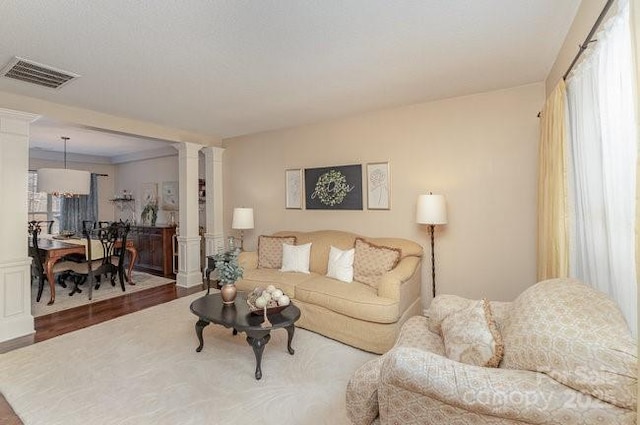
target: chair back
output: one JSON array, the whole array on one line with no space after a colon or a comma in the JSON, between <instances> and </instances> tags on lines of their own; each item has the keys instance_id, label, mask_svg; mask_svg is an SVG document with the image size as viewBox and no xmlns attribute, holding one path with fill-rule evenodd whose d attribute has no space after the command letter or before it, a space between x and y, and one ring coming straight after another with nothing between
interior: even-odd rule
<instances>
[{"instance_id":1,"label":"chair back","mask_svg":"<svg viewBox=\"0 0 640 425\"><path fill-rule=\"evenodd\" d=\"M120 222L111 224L116 226L117 230L117 241L118 241L115 254L116 254L118 260L118 264L117 264L119 268L124 266L126 248L127 238L128 234L130 230L130 225L128 221L124 222L120 221Z\"/></svg>"},{"instance_id":2,"label":"chair back","mask_svg":"<svg viewBox=\"0 0 640 425\"><path fill-rule=\"evenodd\" d=\"M102 263L100 267L112 264L112 258L118 258L118 267L124 264L124 256L126 244L126 239L130 229L129 223L117 222L100 222L105 224L102 224L95 228L86 229L82 232L87 240L87 256L89 272L93 272L93 261L99 259L94 257L92 240L99 240L102 248Z\"/></svg>"},{"instance_id":3,"label":"chair back","mask_svg":"<svg viewBox=\"0 0 640 425\"><path fill-rule=\"evenodd\" d=\"M40 221L33 220L28 222L28 233L31 237L31 243L29 246L29 256L33 258L33 265L37 270L39 275L44 275L44 260L40 251L38 247L38 237L42 230Z\"/></svg>"}]
</instances>

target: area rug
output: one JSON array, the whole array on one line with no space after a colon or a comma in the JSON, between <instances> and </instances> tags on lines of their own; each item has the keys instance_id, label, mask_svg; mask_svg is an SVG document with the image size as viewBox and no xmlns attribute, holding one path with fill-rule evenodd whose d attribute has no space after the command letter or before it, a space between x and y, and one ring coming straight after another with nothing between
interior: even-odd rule
<instances>
[{"instance_id":1,"label":"area rug","mask_svg":"<svg viewBox=\"0 0 640 425\"><path fill-rule=\"evenodd\" d=\"M40 302L36 302L37 290L37 286L34 285L31 292L32 298L32 315L36 317L83 305L121 296L174 282L174 280L141 272L133 271L133 279L135 285L125 284L125 292L123 292L121 287L117 278L115 287L108 282L101 284L99 289L92 292L92 300L88 300L88 292L87 285L82 285L82 293L77 293L69 297L73 285L69 282L67 288L63 288L59 285L56 285L56 299L53 305L47 305L50 295L50 288L46 281Z\"/></svg>"},{"instance_id":2,"label":"area rug","mask_svg":"<svg viewBox=\"0 0 640 425\"><path fill-rule=\"evenodd\" d=\"M274 330L263 354L261 380L254 379L255 357L243 334L233 336L231 330L213 324L204 328L204 348L199 354L195 350L198 344L194 326L197 319L189 310L190 302L204 294L199 293L0 355L0 391L26 425L118 424L122 425L205 424L305 424L348 424L345 403L345 391L349 378L358 367L376 356L302 329L296 329L292 345L296 353L292 356L287 351L287 332L283 329Z\"/></svg>"}]
</instances>

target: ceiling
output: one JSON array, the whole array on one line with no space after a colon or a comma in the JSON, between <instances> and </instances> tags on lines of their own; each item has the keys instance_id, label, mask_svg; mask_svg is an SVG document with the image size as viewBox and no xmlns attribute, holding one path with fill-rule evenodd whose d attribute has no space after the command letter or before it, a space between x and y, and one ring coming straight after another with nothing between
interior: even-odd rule
<instances>
[{"instance_id":1,"label":"ceiling","mask_svg":"<svg viewBox=\"0 0 640 425\"><path fill-rule=\"evenodd\" d=\"M7 78L0 78L0 90L223 138L315 122L390 107L517 86L546 79L577 10L581 0L333 0L311 1L289 0L146 1L6 0L0 2L0 68L17 56L82 75L58 90L31 85ZM59 127L49 135L44 128L33 133L40 141L60 139ZM78 149L81 138L70 134L69 150ZM97 141L84 147L95 154L101 147ZM121 141L109 134L111 148Z\"/></svg>"}]
</instances>

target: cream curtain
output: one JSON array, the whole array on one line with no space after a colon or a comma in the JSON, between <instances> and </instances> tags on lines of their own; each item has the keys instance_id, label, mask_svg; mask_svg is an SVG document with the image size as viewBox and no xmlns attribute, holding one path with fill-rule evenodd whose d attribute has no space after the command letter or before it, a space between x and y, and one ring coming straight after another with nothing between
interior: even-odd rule
<instances>
[{"instance_id":1,"label":"cream curtain","mask_svg":"<svg viewBox=\"0 0 640 425\"><path fill-rule=\"evenodd\" d=\"M566 134L566 86L562 79L550 95L541 113L541 126L539 148L538 194L538 224L537 247L537 276L539 281L552 278L567 277L569 272L569 246L567 212L567 193L565 156Z\"/></svg>"}]
</instances>

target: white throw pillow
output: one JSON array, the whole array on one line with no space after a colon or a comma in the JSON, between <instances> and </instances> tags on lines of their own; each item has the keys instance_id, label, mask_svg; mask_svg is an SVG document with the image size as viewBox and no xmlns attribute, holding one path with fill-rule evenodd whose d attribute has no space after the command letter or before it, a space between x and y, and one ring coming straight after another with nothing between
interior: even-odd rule
<instances>
[{"instance_id":1,"label":"white throw pillow","mask_svg":"<svg viewBox=\"0 0 640 425\"><path fill-rule=\"evenodd\" d=\"M291 271L296 272L309 273L309 268L311 243L301 245L291 245L283 244L282 248L283 248L282 266L280 271L284 272Z\"/></svg>"},{"instance_id":2,"label":"white throw pillow","mask_svg":"<svg viewBox=\"0 0 640 425\"><path fill-rule=\"evenodd\" d=\"M353 265L355 252L354 248L347 250L341 250L331 245L329 255L327 277L333 278L344 282L349 283L353 281L353 276L354 272Z\"/></svg>"}]
</instances>

